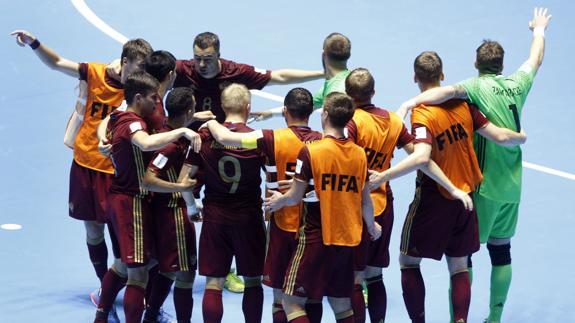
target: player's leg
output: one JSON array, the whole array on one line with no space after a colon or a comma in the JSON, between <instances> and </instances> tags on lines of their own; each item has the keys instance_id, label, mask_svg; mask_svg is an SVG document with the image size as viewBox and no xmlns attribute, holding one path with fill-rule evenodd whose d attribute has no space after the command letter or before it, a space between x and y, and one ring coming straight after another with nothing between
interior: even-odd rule
<instances>
[{"instance_id":1,"label":"player's leg","mask_svg":"<svg viewBox=\"0 0 575 323\"><path fill-rule=\"evenodd\" d=\"M468 271L468 257L446 257L451 280L451 301L453 308L453 316L454 322L459 323L467 322L467 318L469 309L471 294L471 288Z\"/></svg>"},{"instance_id":2,"label":"player's leg","mask_svg":"<svg viewBox=\"0 0 575 323\"><path fill-rule=\"evenodd\" d=\"M203 318L205 323L220 323L222 319L223 314L222 292L225 281L225 277L211 277L207 276L206 279L206 284L203 298L202 307Z\"/></svg>"},{"instance_id":3,"label":"player's leg","mask_svg":"<svg viewBox=\"0 0 575 323\"><path fill-rule=\"evenodd\" d=\"M180 271L176 273L176 279L174 287L174 293L173 297L176 314L177 321L183 323L190 323L191 321L193 306L193 286L195 278L195 270L193 271Z\"/></svg>"},{"instance_id":4,"label":"player's leg","mask_svg":"<svg viewBox=\"0 0 575 323\"><path fill-rule=\"evenodd\" d=\"M286 314L288 322L293 323L310 323L310 322L306 314L305 307L306 302L308 298L292 295L284 295L282 302L282 305Z\"/></svg>"},{"instance_id":5,"label":"player's leg","mask_svg":"<svg viewBox=\"0 0 575 323\"><path fill-rule=\"evenodd\" d=\"M263 307L263 290L261 280L261 276L257 276L251 277L243 276L244 281L245 285L244 293L242 303L242 308L244 315L246 323L256 323L261 322Z\"/></svg>"},{"instance_id":6,"label":"player's leg","mask_svg":"<svg viewBox=\"0 0 575 323\"><path fill-rule=\"evenodd\" d=\"M108 251L104 234L105 224L94 221L84 221L84 225L86 230L86 239L89 256L97 276L101 282L108 269L107 263L108 255Z\"/></svg>"},{"instance_id":7,"label":"player's leg","mask_svg":"<svg viewBox=\"0 0 575 323\"><path fill-rule=\"evenodd\" d=\"M355 320L354 313L352 309L351 298L342 298L328 297L328 301L334 313L337 323L352 323L356 322Z\"/></svg>"},{"instance_id":8,"label":"player's leg","mask_svg":"<svg viewBox=\"0 0 575 323\"><path fill-rule=\"evenodd\" d=\"M366 304L365 303L363 291L364 275L364 270L360 271L354 271L354 287L353 292L350 299L351 303L351 306L353 310L354 318L355 322L360 323L364 323L366 319L366 312L365 308Z\"/></svg>"},{"instance_id":9,"label":"player's leg","mask_svg":"<svg viewBox=\"0 0 575 323\"><path fill-rule=\"evenodd\" d=\"M365 281L368 291L368 309L371 323L376 323L385 321L387 302L387 296L382 274L382 268L378 267L367 266L365 273Z\"/></svg>"},{"instance_id":10,"label":"player's leg","mask_svg":"<svg viewBox=\"0 0 575 323\"><path fill-rule=\"evenodd\" d=\"M143 322L157 322L160 314L160 310L169 294L173 283L176 278L176 273L172 272L162 272L160 271L154 278L153 286L149 296L146 302L146 309L144 317ZM150 275L150 271L148 271L149 281L148 286L152 278Z\"/></svg>"},{"instance_id":11,"label":"player's leg","mask_svg":"<svg viewBox=\"0 0 575 323\"><path fill-rule=\"evenodd\" d=\"M135 264L129 266L127 270L128 272L128 280L126 286L123 303L125 316L126 316L126 323L139 323L142 321L142 317L144 310L144 306L145 292L148 281L148 267L144 264Z\"/></svg>"},{"instance_id":12,"label":"player's leg","mask_svg":"<svg viewBox=\"0 0 575 323\"><path fill-rule=\"evenodd\" d=\"M104 276L97 306L96 318L95 322L112 322L110 318L114 318L118 323L117 315L113 306L115 300L118 294L126 284L127 280L127 266L119 259L115 259L113 264Z\"/></svg>"},{"instance_id":13,"label":"player's leg","mask_svg":"<svg viewBox=\"0 0 575 323\"><path fill-rule=\"evenodd\" d=\"M422 275L420 269L421 258L414 257L403 254L400 254L399 263L400 261L401 275L401 280L404 302L410 318L413 323L425 322L425 312L424 308L425 298L425 287Z\"/></svg>"}]
</instances>

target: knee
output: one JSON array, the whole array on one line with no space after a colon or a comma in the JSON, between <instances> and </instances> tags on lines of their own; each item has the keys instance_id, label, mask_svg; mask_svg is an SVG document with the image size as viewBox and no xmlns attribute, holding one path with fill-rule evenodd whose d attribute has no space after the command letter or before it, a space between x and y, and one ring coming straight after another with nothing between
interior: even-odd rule
<instances>
[{"instance_id":1,"label":"knee","mask_svg":"<svg viewBox=\"0 0 575 323\"><path fill-rule=\"evenodd\" d=\"M243 279L245 288L260 287L261 287L262 283L261 281L261 277L245 277L244 275Z\"/></svg>"},{"instance_id":2,"label":"knee","mask_svg":"<svg viewBox=\"0 0 575 323\"><path fill-rule=\"evenodd\" d=\"M91 245L97 245L101 243L105 239L104 230L105 227L104 224L98 223L95 221L85 221L86 237L87 243Z\"/></svg>"},{"instance_id":3,"label":"knee","mask_svg":"<svg viewBox=\"0 0 575 323\"><path fill-rule=\"evenodd\" d=\"M194 282L195 278L195 272L177 272L175 278L175 287L177 288L188 289L192 289L193 287Z\"/></svg>"},{"instance_id":4,"label":"knee","mask_svg":"<svg viewBox=\"0 0 575 323\"><path fill-rule=\"evenodd\" d=\"M491 260L492 266L502 266L511 264L511 259L510 250L511 246L510 243L499 245L494 245L488 243L487 246Z\"/></svg>"},{"instance_id":5,"label":"knee","mask_svg":"<svg viewBox=\"0 0 575 323\"><path fill-rule=\"evenodd\" d=\"M224 278L216 277L206 277L206 282L205 289L219 290L219 291L223 290L223 288L225 281L225 276Z\"/></svg>"},{"instance_id":6,"label":"knee","mask_svg":"<svg viewBox=\"0 0 575 323\"><path fill-rule=\"evenodd\" d=\"M127 276L127 268L125 264L119 259L115 259L113 264L111 267L112 270L119 276L123 278L126 278Z\"/></svg>"},{"instance_id":7,"label":"knee","mask_svg":"<svg viewBox=\"0 0 575 323\"><path fill-rule=\"evenodd\" d=\"M128 280L127 284L130 285L136 285L140 286L144 288L147 286L148 280L148 271L146 267L147 266L139 266L137 267L130 267L127 269L128 273Z\"/></svg>"}]
</instances>

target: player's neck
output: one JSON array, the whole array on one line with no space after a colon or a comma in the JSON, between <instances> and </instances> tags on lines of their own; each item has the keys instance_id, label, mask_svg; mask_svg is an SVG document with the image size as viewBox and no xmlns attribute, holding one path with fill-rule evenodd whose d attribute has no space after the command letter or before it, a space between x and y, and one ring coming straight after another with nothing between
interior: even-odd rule
<instances>
[{"instance_id":1,"label":"player's neck","mask_svg":"<svg viewBox=\"0 0 575 323\"><path fill-rule=\"evenodd\" d=\"M324 127L323 131L325 136L331 136L337 138L341 138L345 137L343 128L339 128L333 127L328 124L327 123Z\"/></svg>"},{"instance_id":2,"label":"player's neck","mask_svg":"<svg viewBox=\"0 0 575 323\"><path fill-rule=\"evenodd\" d=\"M141 111L137 106L134 106L128 105L126 109L126 112L130 112L134 113L139 116L141 117L142 116Z\"/></svg>"},{"instance_id":3,"label":"player's neck","mask_svg":"<svg viewBox=\"0 0 575 323\"><path fill-rule=\"evenodd\" d=\"M330 79L339 73L343 71L347 70L347 63L345 62L331 62L325 65L325 77L326 79Z\"/></svg>"},{"instance_id":4,"label":"player's neck","mask_svg":"<svg viewBox=\"0 0 575 323\"><path fill-rule=\"evenodd\" d=\"M424 92L428 90L433 88L440 87L441 85L440 81L436 81L438 82L431 82L427 83L419 82L418 85L420 89L421 92Z\"/></svg>"},{"instance_id":5,"label":"player's neck","mask_svg":"<svg viewBox=\"0 0 575 323\"><path fill-rule=\"evenodd\" d=\"M180 116L182 117L168 118L166 122L166 123L170 128L175 129L180 128L186 126L185 121L185 116Z\"/></svg>"},{"instance_id":6,"label":"player's neck","mask_svg":"<svg viewBox=\"0 0 575 323\"><path fill-rule=\"evenodd\" d=\"M225 122L232 123L245 123L246 121L245 117L243 115L239 115L231 114L230 115L226 115L226 117Z\"/></svg>"}]
</instances>

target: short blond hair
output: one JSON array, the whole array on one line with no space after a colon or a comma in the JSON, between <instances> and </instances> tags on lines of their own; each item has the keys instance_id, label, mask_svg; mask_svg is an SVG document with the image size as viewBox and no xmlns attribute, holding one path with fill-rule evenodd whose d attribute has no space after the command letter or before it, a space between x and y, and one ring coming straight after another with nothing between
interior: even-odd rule
<instances>
[{"instance_id":1,"label":"short blond hair","mask_svg":"<svg viewBox=\"0 0 575 323\"><path fill-rule=\"evenodd\" d=\"M226 114L231 113L238 113L242 112L251 101L251 94L246 86L242 84L232 83L223 90L221 96L222 107Z\"/></svg>"}]
</instances>

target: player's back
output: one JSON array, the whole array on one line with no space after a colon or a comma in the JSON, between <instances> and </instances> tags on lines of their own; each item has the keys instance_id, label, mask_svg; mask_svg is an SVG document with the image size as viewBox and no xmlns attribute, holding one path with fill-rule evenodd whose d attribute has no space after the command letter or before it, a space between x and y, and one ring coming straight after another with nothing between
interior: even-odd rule
<instances>
[{"instance_id":1,"label":"player's back","mask_svg":"<svg viewBox=\"0 0 575 323\"><path fill-rule=\"evenodd\" d=\"M508 76L488 74L466 80L460 83L465 89L471 103L476 104L489 121L495 125L517 131L521 130L520 118L525 101L532 84L536 71L524 66L516 72ZM520 146L502 147L476 134L475 141L475 149L480 163L480 167L484 175L484 181L478 189L478 193L494 200L510 202L519 202L521 189L522 159L522 154Z\"/></svg>"},{"instance_id":2,"label":"player's back","mask_svg":"<svg viewBox=\"0 0 575 323\"><path fill-rule=\"evenodd\" d=\"M205 221L232 224L248 223L256 220L261 221L261 178L260 173L265 161L261 152L256 149L245 149L237 147L225 146L215 141L207 129L199 131L202 138L202 147L199 155L200 161L193 164L198 164L204 173L205 196L204 201ZM223 123L227 128L235 132L250 132L254 130L241 123Z\"/></svg>"}]
</instances>

